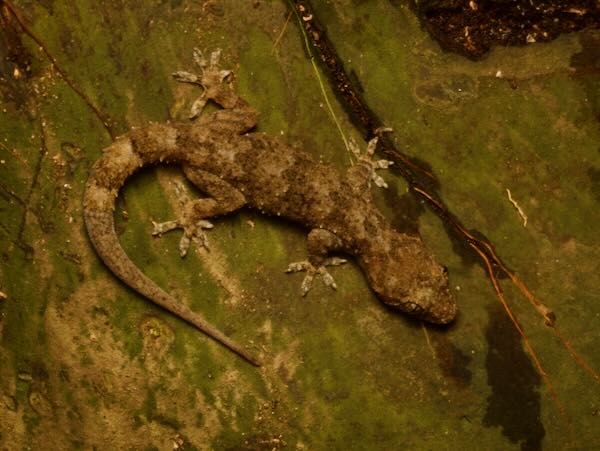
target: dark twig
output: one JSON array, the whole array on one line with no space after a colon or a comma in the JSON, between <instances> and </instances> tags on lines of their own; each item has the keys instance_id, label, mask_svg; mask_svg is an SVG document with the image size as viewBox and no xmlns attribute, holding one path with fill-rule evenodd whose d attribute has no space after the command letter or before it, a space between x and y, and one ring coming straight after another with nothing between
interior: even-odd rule
<instances>
[{"instance_id":1,"label":"dark twig","mask_svg":"<svg viewBox=\"0 0 600 451\"><path fill-rule=\"evenodd\" d=\"M67 84L86 104L94 113L100 121L113 141L116 135L112 129L111 122L93 103L89 97L74 83L60 66L55 58L44 44L26 24L18 9L11 4L8 0L0 0L0 6L2 3L12 15L22 29L24 33L28 35L39 47L50 61L52 65L56 70L59 75Z\"/></svg>"}]
</instances>

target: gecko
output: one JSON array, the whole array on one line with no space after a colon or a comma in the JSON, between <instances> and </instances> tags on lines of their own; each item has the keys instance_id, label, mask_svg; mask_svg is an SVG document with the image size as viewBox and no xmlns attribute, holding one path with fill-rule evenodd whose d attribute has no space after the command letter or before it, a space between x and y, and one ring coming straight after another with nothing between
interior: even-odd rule
<instances>
[{"instance_id":1,"label":"gecko","mask_svg":"<svg viewBox=\"0 0 600 451\"><path fill-rule=\"evenodd\" d=\"M390 162L372 160L379 136L369 141L366 153L362 154L354 143L351 149L357 160L343 175L334 167L317 161L308 153L263 133L253 131L259 119L259 112L236 93L231 79L232 71L219 68L219 51L213 52L208 60L196 48L193 59L201 68L199 74L181 71L173 74L177 81L194 84L202 88L202 94L193 102L190 117L185 121L156 123L132 130L116 139L93 165L84 192L83 207L86 230L95 251L111 272L134 291L187 322L254 365L260 366L258 359L206 320L202 314L193 311L146 276L129 258L119 242L115 229L114 210L119 192L130 176L143 167L160 164L175 164L181 167L186 178L206 196L186 201L177 219L154 224L153 235L160 235L175 229L184 229L178 250L183 258L192 241L208 248L205 230L213 227L209 219L231 214L245 207L301 224L308 230L306 260L289 264L287 272L307 272L300 289L305 296L315 277L321 277L325 284L335 289L337 285L326 267L346 263L340 254L353 256L362 269L372 290L385 305L431 323L444 324L454 321L458 308L450 289L447 269L438 263L419 236L398 232L374 204L371 185L387 186L375 170L386 168ZM208 101L217 105L217 111L201 114Z\"/></svg>"}]
</instances>

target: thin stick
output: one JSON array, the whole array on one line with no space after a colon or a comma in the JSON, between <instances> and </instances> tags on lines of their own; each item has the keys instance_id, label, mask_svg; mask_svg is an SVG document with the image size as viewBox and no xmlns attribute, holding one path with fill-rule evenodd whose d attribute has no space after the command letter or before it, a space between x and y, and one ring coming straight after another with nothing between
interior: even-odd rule
<instances>
[{"instance_id":1,"label":"thin stick","mask_svg":"<svg viewBox=\"0 0 600 451\"><path fill-rule=\"evenodd\" d=\"M527 336L517 320L512 310L506 301L502 289L499 284L489 259L475 246L471 244L471 247L480 255L486 266L488 273L490 279L497 296L507 314L523 341L524 346L526 350L531 357L539 373L547 386L552 397L559 410L570 425L570 420L562 404L559 399L557 394L549 377L545 370L544 370L538 357L529 341Z\"/></svg>"},{"instance_id":2,"label":"thin stick","mask_svg":"<svg viewBox=\"0 0 600 451\"><path fill-rule=\"evenodd\" d=\"M279 34L273 43L272 49L271 53L274 54L275 50L283 36L287 28L291 18L293 14L293 10L292 12L291 10L286 19L286 21Z\"/></svg>"},{"instance_id":3,"label":"thin stick","mask_svg":"<svg viewBox=\"0 0 600 451\"><path fill-rule=\"evenodd\" d=\"M334 112L321 77L315 58L312 52L310 43L302 22L304 18L299 15L291 0L288 0L291 7L296 16L299 23L299 27L303 36L306 49L310 58L311 64L319 84L321 92L329 111L340 134L346 150L352 155L349 144L336 115Z\"/></svg>"},{"instance_id":4,"label":"thin stick","mask_svg":"<svg viewBox=\"0 0 600 451\"><path fill-rule=\"evenodd\" d=\"M430 339L427 329L424 322L422 321L421 320L421 325L423 332L425 336L427 345L434 359L436 358L436 354L431 342Z\"/></svg>"},{"instance_id":5,"label":"thin stick","mask_svg":"<svg viewBox=\"0 0 600 451\"><path fill-rule=\"evenodd\" d=\"M516 201L512 198L511 191L507 188L506 190L508 197L509 200L514 207L517 211L520 217L522 218L523 222L523 226L526 227L528 219L526 215L522 209Z\"/></svg>"},{"instance_id":6,"label":"thin stick","mask_svg":"<svg viewBox=\"0 0 600 451\"><path fill-rule=\"evenodd\" d=\"M44 44L25 23L21 16L19 11L7 0L3 0L7 8L23 30L39 47L50 61L52 65L66 84L82 99L93 112L100 121L113 141L116 135L111 128L110 122L100 110L94 105L90 99L68 76L65 71L61 68L56 59L50 52Z\"/></svg>"}]
</instances>

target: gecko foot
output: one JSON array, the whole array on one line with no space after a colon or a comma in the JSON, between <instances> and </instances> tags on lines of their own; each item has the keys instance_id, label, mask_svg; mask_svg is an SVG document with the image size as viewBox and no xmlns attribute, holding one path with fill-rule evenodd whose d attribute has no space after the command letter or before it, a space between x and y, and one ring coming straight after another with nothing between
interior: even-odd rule
<instances>
[{"instance_id":1,"label":"gecko foot","mask_svg":"<svg viewBox=\"0 0 600 451\"><path fill-rule=\"evenodd\" d=\"M383 133L392 131L392 128L384 128L382 127L375 130L376 136L370 140L369 140L365 154L362 154L357 144L351 139L349 143L351 151L357 159L358 163L366 167L369 173L369 180L374 182L377 187L388 188L387 183L376 172L376 170L389 168L393 163L392 161L382 159L378 160L372 160L380 137Z\"/></svg>"},{"instance_id":2,"label":"gecko foot","mask_svg":"<svg viewBox=\"0 0 600 451\"><path fill-rule=\"evenodd\" d=\"M195 84L201 86L204 90L202 94L196 99L192 105L189 118L194 119L201 113L208 100L213 99L217 99L222 95L223 89L222 82L232 74L232 70L224 70L219 68L219 61L221 52L220 48L210 54L210 58L208 62L201 51L197 47L194 51L194 60L199 67L201 71L199 75L184 71L177 71L172 74L175 79L180 82Z\"/></svg>"},{"instance_id":3,"label":"gecko foot","mask_svg":"<svg viewBox=\"0 0 600 451\"><path fill-rule=\"evenodd\" d=\"M305 271L307 273L301 285L302 295L304 298L311 288L314 277L318 275L321 276L325 285L335 290L337 287L333 278L326 269L326 266L338 266L347 262L346 260L338 257L330 257L332 258L327 258L321 266L316 267L308 260L290 263L285 273L291 273Z\"/></svg>"},{"instance_id":4,"label":"gecko foot","mask_svg":"<svg viewBox=\"0 0 600 451\"><path fill-rule=\"evenodd\" d=\"M154 228L152 235L160 237L163 234L175 229L183 229L184 233L180 241L179 246L180 256L185 257L193 239L208 250L208 242L206 234L203 231L203 229L209 229L213 228L213 224L205 220L199 220L190 225L184 224L178 220L166 221L168 222L159 223L152 221Z\"/></svg>"}]
</instances>

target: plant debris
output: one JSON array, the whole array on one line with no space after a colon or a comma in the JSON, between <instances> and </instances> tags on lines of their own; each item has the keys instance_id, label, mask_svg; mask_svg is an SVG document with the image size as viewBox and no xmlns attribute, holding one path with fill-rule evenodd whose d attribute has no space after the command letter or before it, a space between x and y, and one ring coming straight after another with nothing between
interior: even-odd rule
<instances>
[{"instance_id":1,"label":"plant debris","mask_svg":"<svg viewBox=\"0 0 600 451\"><path fill-rule=\"evenodd\" d=\"M444 50L456 52L474 60L482 58L494 46L521 46L537 42L551 41L561 34L588 28L600 28L600 4L595 0L423 0L419 1L415 0L415 8L423 25Z\"/></svg>"}]
</instances>

